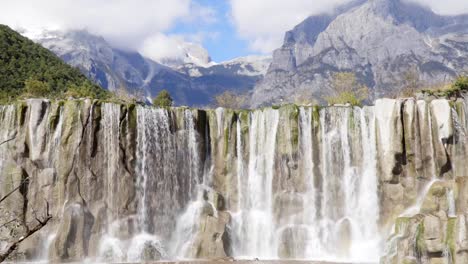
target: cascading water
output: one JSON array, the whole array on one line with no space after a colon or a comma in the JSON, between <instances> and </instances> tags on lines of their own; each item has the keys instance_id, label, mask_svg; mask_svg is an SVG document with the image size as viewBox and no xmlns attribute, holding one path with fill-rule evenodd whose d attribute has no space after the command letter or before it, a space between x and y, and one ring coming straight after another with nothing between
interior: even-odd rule
<instances>
[{"instance_id":1,"label":"cascading water","mask_svg":"<svg viewBox=\"0 0 468 264\"><path fill-rule=\"evenodd\" d=\"M7 154L8 143L12 141L15 137L16 133L15 128L15 107L12 105L8 106L0 106L0 145L0 172L3 172L4 167L6 160L10 157Z\"/></svg>"},{"instance_id":2,"label":"cascading water","mask_svg":"<svg viewBox=\"0 0 468 264\"><path fill-rule=\"evenodd\" d=\"M186 140L188 143L188 160L189 172L188 176L189 185L188 189L191 196L190 198L194 198L193 196L195 193L197 187L200 183L200 164L201 162L199 152L199 143L197 139L197 133L195 129L195 124L193 114L190 110L185 110L184 113L185 128L186 134Z\"/></svg>"},{"instance_id":3,"label":"cascading water","mask_svg":"<svg viewBox=\"0 0 468 264\"><path fill-rule=\"evenodd\" d=\"M58 161L54 151L52 150L55 150L59 148L61 138L62 134L63 124L63 107L59 105L58 112L58 116L54 116L53 118L58 118L57 124L55 126L55 130L53 131L53 135L52 140L48 145L49 151L47 151L50 155L49 154L49 159L50 163L49 166L54 166Z\"/></svg>"},{"instance_id":4,"label":"cascading water","mask_svg":"<svg viewBox=\"0 0 468 264\"><path fill-rule=\"evenodd\" d=\"M241 206L241 214L238 218L236 224L242 226L242 228L237 235L242 243L242 245L237 245L235 251L244 256L252 256L270 259L277 257L273 238L274 234L273 211L273 191L272 182L274 173L273 169L275 156L276 136L279 118L279 114L277 110L268 109L270 110L255 111L250 115L249 155L248 174L245 179L247 188L240 194L243 199Z\"/></svg>"},{"instance_id":5,"label":"cascading water","mask_svg":"<svg viewBox=\"0 0 468 264\"><path fill-rule=\"evenodd\" d=\"M114 220L117 214L115 203L116 199L114 194L118 192L116 184L116 179L119 166L118 157L119 159L119 140L120 118L120 108L118 105L106 103L103 106L102 122L105 144L106 169L107 191L106 189L107 205L110 212L108 215L109 220L107 221L110 223Z\"/></svg>"},{"instance_id":6,"label":"cascading water","mask_svg":"<svg viewBox=\"0 0 468 264\"><path fill-rule=\"evenodd\" d=\"M136 170L138 175L137 180L138 211L137 218L139 232L134 235L130 240L124 241L116 238L113 233L112 223L110 226L111 232L103 236L99 250L101 259L105 260L120 261L124 260L131 261L141 261L147 259L160 258L166 255L161 237L168 234L172 224L171 218L178 206L174 191L174 187L178 185L177 180L172 177L175 173L175 169L171 162L176 158L174 139L170 129L169 114L165 109L151 109L140 107L137 110L137 149L136 153L138 162ZM107 158L108 188L108 205L112 208L115 201L113 194L116 190L113 183L117 167L112 164L117 158L113 155L118 155L118 137L113 137L111 131L119 130L120 110L111 105L105 104L103 108L107 113L103 115L103 124L108 132L105 132ZM155 189L164 190L155 193ZM164 179L175 179L171 182Z\"/></svg>"},{"instance_id":7,"label":"cascading water","mask_svg":"<svg viewBox=\"0 0 468 264\"><path fill-rule=\"evenodd\" d=\"M171 132L169 112L164 109L153 109L141 107L137 109L137 172L138 176L137 180L139 201L138 210L138 221L142 232L147 233L158 234L167 238L174 226L173 219L181 207L180 201L181 196L177 189L186 187L192 180L188 178L188 182L180 182L179 179L187 178L191 170L183 170L185 177L175 177L179 169L175 163L177 159L176 136Z\"/></svg>"},{"instance_id":8,"label":"cascading water","mask_svg":"<svg viewBox=\"0 0 468 264\"><path fill-rule=\"evenodd\" d=\"M93 168L102 183L102 196L95 198L83 194L83 199L99 199L99 206L90 208L92 213L103 211L103 219L95 217L101 228L95 235L99 242L95 250L102 261L142 261L146 259L180 259L197 257L198 243L208 237L230 239L230 255L237 258L330 260L328 261L376 261L380 252L379 206L384 202L377 195L384 190L379 185L393 180L391 171L402 135L402 113L408 113L401 102L388 100L374 107L332 107L320 108L290 106L250 111L235 111L219 108L215 110L197 110L185 108L161 109L137 106L132 110L116 104L89 105L76 116L84 134L69 140L83 140L78 156L86 156L88 151L94 148L103 165ZM26 131L37 129L47 140L27 132L22 135L30 148L30 157L50 172L59 160L57 155L44 154L52 149L66 150L63 143L71 120L66 114L74 105L58 105L40 101L28 101L23 124ZM446 127L431 133L432 127L447 123L447 113L433 118L431 105L422 102L405 105L416 113L409 122L417 123L416 137L407 140L421 141L421 146L417 145L422 165L416 168L430 185L436 178L426 177L440 169L440 165L422 156L435 156L440 143L452 132ZM18 118L16 106L1 106L0 111L0 143L15 135ZM449 191L447 197L450 217L457 215L456 194ZM133 182L129 197L121 197L122 185ZM386 165L381 160L389 160L390 178L384 179L380 174ZM0 152L0 171L12 157ZM427 190L419 179L416 188L423 198ZM394 188L404 188L396 183L390 182ZM220 219L227 215L226 226ZM436 107L448 107L440 101ZM42 118L38 112L44 113L50 118ZM422 200L415 197L417 208ZM0 150L6 150L7 143L0 146ZM85 175L88 171L76 170ZM123 231L122 224L129 227Z\"/></svg>"},{"instance_id":9,"label":"cascading water","mask_svg":"<svg viewBox=\"0 0 468 264\"><path fill-rule=\"evenodd\" d=\"M331 110L326 109L321 111L320 120L322 139L322 183L320 211L320 217L318 225L321 230L317 233L323 249L310 257L324 259L337 259L370 260L378 258L379 237L377 232L378 206L375 149L375 141L373 112L365 108L363 109L344 107Z\"/></svg>"},{"instance_id":10,"label":"cascading water","mask_svg":"<svg viewBox=\"0 0 468 264\"><path fill-rule=\"evenodd\" d=\"M378 187L377 173L376 168L375 121L374 113L372 107L365 107L361 109L355 108L355 113L357 112L360 123L361 131L361 136L360 140L362 148L363 157L361 165L360 175L356 175L358 183L356 185L357 190L354 192L357 196L356 203L348 205L348 212L353 222L353 228L351 244L351 258L358 260L379 259L379 248L381 240L378 229L379 208Z\"/></svg>"},{"instance_id":11,"label":"cascading water","mask_svg":"<svg viewBox=\"0 0 468 264\"><path fill-rule=\"evenodd\" d=\"M237 166L237 181L236 179L237 186L236 191L237 189L238 196L237 207L238 205L237 211L239 211L243 202L242 195L242 191L240 191L244 189L244 186L242 185L242 181L244 177L244 165L243 144L242 139L241 120L239 117L236 124L236 144Z\"/></svg>"},{"instance_id":12,"label":"cascading water","mask_svg":"<svg viewBox=\"0 0 468 264\"><path fill-rule=\"evenodd\" d=\"M378 259L380 239L377 226L379 211L377 191L375 135L373 108L358 108L342 107L329 110L325 109L320 112L319 128L321 141L314 143L312 135L316 133L313 127L314 115L311 108L300 108L298 120L299 132L299 164L300 178L304 180L303 192L295 193L275 193L273 189L274 170L275 150L279 116L274 110L251 112L249 128L249 153L248 174L242 177L238 176L238 186L246 186L240 194L240 210L234 214L235 246L235 255L243 257L259 257L265 259L274 259L285 256L299 259L358 260L370 261ZM279 205L274 201L281 196L285 198L287 206L282 208L288 212L297 212L282 216L276 221L273 213L274 207ZM238 137L238 157L242 148ZM239 134L240 127L238 122L237 133ZM298 212L297 206L302 207ZM315 174L320 170L320 175ZM291 150L292 146L286 148Z\"/></svg>"},{"instance_id":13,"label":"cascading water","mask_svg":"<svg viewBox=\"0 0 468 264\"><path fill-rule=\"evenodd\" d=\"M126 256L124 251L125 243L117 238L118 234L118 228L115 227L119 225L121 219L118 218L116 202L117 199L115 195L119 191L117 185L117 181L119 165L119 146L120 114L121 114L119 106L114 104L106 103L102 105L102 119L101 123L105 145L104 153L106 168L105 172L106 190L104 189L108 211L107 218L107 232L101 237L98 250L100 259L107 261L120 261L126 259Z\"/></svg>"}]
</instances>

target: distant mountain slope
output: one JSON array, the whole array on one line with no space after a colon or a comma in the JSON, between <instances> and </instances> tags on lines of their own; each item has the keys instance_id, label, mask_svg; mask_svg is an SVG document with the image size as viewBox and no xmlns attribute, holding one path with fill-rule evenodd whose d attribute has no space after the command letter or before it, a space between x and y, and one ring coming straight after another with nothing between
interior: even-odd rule
<instances>
[{"instance_id":1,"label":"distant mountain slope","mask_svg":"<svg viewBox=\"0 0 468 264\"><path fill-rule=\"evenodd\" d=\"M331 93L330 78L334 72L347 71L354 72L360 81L372 89L371 96L376 97L387 95L400 88L404 74L411 70L416 71L421 82L429 85L450 81L458 74L468 70L468 16L441 16L424 7L398 0L370 0L366 1L356 1L329 14L311 16L286 34L283 46L274 52L272 63L262 82L256 86L252 100L254 106L291 101L295 94L309 94L314 98L323 101L323 98Z\"/></svg>"},{"instance_id":2,"label":"distant mountain slope","mask_svg":"<svg viewBox=\"0 0 468 264\"><path fill-rule=\"evenodd\" d=\"M11 96L15 96L21 93L24 87L26 80L33 79L47 83L53 92L63 92L72 85L80 86L86 84L90 84L89 80L78 70L68 65L50 51L22 36L15 31L4 25L0 25L0 89L3 94L8 94ZM91 87L97 91L103 89L93 84Z\"/></svg>"},{"instance_id":3,"label":"distant mountain slope","mask_svg":"<svg viewBox=\"0 0 468 264\"><path fill-rule=\"evenodd\" d=\"M35 41L52 51L68 63L79 68L90 78L109 90L114 90L122 86L132 89L143 88L149 96L154 97L161 89L168 89L178 105L205 105L210 104L214 96L226 90L245 92L251 91L255 85L263 76L271 60L269 57L252 57L242 58L224 63L213 63L206 54L194 47L186 47L187 52L197 53L200 58L193 61L204 61L204 63L185 63L191 60L175 61L167 61L167 66L142 56L138 53L122 51L114 48L102 38L91 34L85 31L53 32L48 31L34 37Z\"/></svg>"}]
</instances>

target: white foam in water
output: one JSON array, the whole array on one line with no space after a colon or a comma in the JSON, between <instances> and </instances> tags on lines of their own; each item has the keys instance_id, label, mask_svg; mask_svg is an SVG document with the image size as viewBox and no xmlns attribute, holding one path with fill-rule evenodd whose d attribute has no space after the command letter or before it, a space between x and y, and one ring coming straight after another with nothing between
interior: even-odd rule
<instances>
[{"instance_id":1,"label":"white foam in water","mask_svg":"<svg viewBox=\"0 0 468 264\"><path fill-rule=\"evenodd\" d=\"M139 262L146 261L145 255L150 254L159 254L163 258L167 255L164 247L162 245L161 240L157 236L143 233L132 238L128 247L127 256L127 261L132 262Z\"/></svg>"},{"instance_id":2,"label":"white foam in water","mask_svg":"<svg viewBox=\"0 0 468 264\"><path fill-rule=\"evenodd\" d=\"M197 230L201 211L203 206L203 201L197 200L190 204L185 212L178 218L176 229L174 233L171 245L171 250L170 254L175 257L183 259L187 256L190 245L191 239Z\"/></svg>"},{"instance_id":3,"label":"white foam in water","mask_svg":"<svg viewBox=\"0 0 468 264\"><path fill-rule=\"evenodd\" d=\"M273 238L275 232L273 222L273 195L272 184L274 169L274 160L276 141L276 135L279 118L279 114L278 110L268 109L263 111L259 110L251 113L249 162L248 166L247 187L242 195L245 200L245 208L241 209L243 214L241 218L243 228L238 235L243 244L236 246L243 249L237 251L246 256L255 256L264 259L273 259L277 258L276 248Z\"/></svg>"},{"instance_id":4,"label":"white foam in water","mask_svg":"<svg viewBox=\"0 0 468 264\"><path fill-rule=\"evenodd\" d=\"M117 238L107 235L104 235L101 239L99 247L99 261L113 262L125 260L126 257L125 252L125 243L121 241Z\"/></svg>"}]
</instances>

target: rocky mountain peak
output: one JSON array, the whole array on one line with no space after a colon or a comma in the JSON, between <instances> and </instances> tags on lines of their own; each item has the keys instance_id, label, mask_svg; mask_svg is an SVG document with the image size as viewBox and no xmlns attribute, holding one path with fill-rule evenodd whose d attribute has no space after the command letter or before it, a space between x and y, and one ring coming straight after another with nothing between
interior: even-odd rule
<instances>
[{"instance_id":1,"label":"rocky mountain peak","mask_svg":"<svg viewBox=\"0 0 468 264\"><path fill-rule=\"evenodd\" d=\"M468 40L468 20L466 15L454 16L443 16L435 13L427 7L402 0L370 0L350 2L330 13L311 16L286 33L283 46L273 52L273 60L263 81L256 86L252 102L254 106L294 100L294 94L308 94L311 99L325 103L324 98L333 93L330 83L333 73L346 71L355 73L359 81L371 89L371 98L388 95L402 88L402 76L409 70L416 70L420 83L427 85L436 85L450 81L458 74L467 70Z\"/></svg>"}]
</instances>

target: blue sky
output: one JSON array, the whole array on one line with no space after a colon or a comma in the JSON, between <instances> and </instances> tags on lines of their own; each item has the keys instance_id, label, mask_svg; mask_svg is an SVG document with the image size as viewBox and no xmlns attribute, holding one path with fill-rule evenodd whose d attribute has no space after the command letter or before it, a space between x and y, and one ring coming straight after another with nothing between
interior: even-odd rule
<instances>
[{"instance_id":1,"label":"blue sky","mask_svg":"<svg viewBox=\"0 0 468 264\"><path fill-rule=\"evenodd\" d=\"M251 50L246 39L242 39L236 31L235 25L232 22L230 16L230 6L228 0L196 0L197 3L202 6L208 6L215 11L215 20L208 23L197 23L181 21L176 24L168 33L175 34L188 35L200 32L205 32L207 36L202 39L202 46L208 50L212 59L217 62L231 59L236 57L249 55L258 53Z\"/></svg>"}]
</instances>

